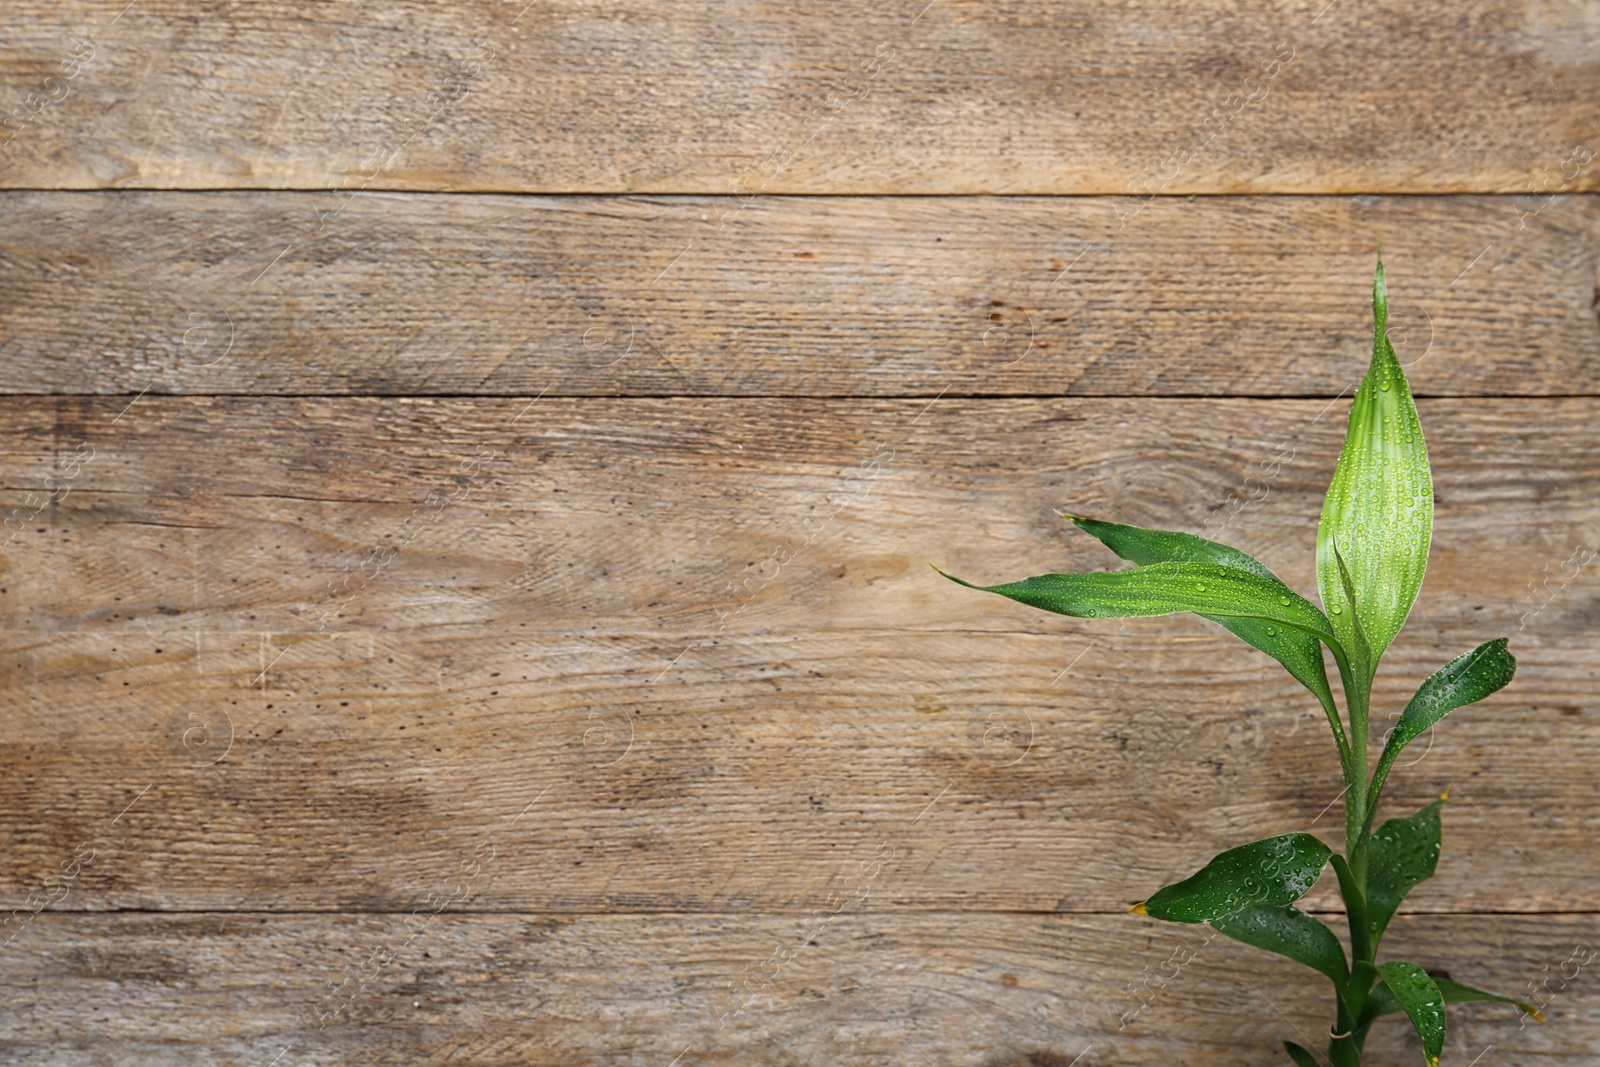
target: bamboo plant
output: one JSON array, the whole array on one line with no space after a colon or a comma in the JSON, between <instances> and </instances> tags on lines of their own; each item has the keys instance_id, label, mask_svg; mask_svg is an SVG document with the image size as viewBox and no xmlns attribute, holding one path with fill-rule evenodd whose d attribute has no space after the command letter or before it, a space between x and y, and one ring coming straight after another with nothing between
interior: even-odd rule
<instances>
[{"instance_id":1,"label":"bamboo plant","mask_svg":"<svg viewBox=\"0 0 1600 1067\"><path fill-rule=\"evenodd\" d=\"M1433 495L1428 457L1410 388L1386 332L1387 300L1381 256L1373 287L1374 347L1370 365L1354 397L1346 438L1323 506L1317 537L1316 570L1322 609L1300 596L1258 560L1237 549L1184 532L1159 531L1064 514L1134 567L1113 572L1046 574L985 588L945 575L966 587L999 594L1036 608L1070 616L1110 618L1195 612L1276 660L1315 697L1328 718L1344 778L1345 834L1343 855L1307 832L1288 833L1231 848L1182 881L1161 888L1131 910L1140 915L1180 923L1206 923L1236 940L1292 959L1326 976L1334 988L1334 1015L1325 1056L1332 1067L1359 1067L1370 1028L1383 1015L1404 1012L1414 1026L1429 1067L1437 1067L1446 1035L1446 1004L1498 1000L1539 1018L1530 1005L1440 977L1407 960L1378 961L1381 938L1406 893L1434 873L1440 850L1441 811L1449 792L1412 814L1373 825L1385 783L1402 749L1453 710L1481 700L1509 683L1516 667L1505 638L1491 640L1449 662L1420 685L1369 768L1370 693L1379 660L1406 620L1422 582L1432 531ZM1332 863L1347 913L1349 950L1323 921L1293 907ZM1286 1052L1298 1067L1316 1067L1322 1062L1307 1048L1285 1040ZM1336 666L1345 700L1342 717L1330 687L1323 647Z\"/></svg>"}]
</instances>

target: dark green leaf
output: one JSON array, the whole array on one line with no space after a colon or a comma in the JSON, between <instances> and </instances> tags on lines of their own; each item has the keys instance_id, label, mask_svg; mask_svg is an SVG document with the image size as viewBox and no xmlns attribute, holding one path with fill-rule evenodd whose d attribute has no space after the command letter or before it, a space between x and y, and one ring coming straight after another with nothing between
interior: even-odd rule
<instances>
[{"instance_id":1,"label":"dark green leaf","mask_svg":"<svg viewBox=\"0 0 1600 1067\"><path fill-rule=\"evenodd\" d=\"M1317 919L1290 906L1258 904L1210 921L1215 929L1243 943L1288 957L1324 974L1342 989L1347 977L1347 964L1343 948L1332 931Z\"/></svg>"},{"instance_id":2,"label":"dark green leaf","mask_svg":"<svg viewBox=\"0 0 1600 1067\"><path fill-rule=\"evenodd\" d=\"M1542 1015L1532 1004L1480 990L1446 978L1434 977L1433 980L1443 997L1446 1004L1472 1002L1494 1002L1510 1004L1542 1023ZM1370 994L1363 1012L1363 1025L1378 1017L1401 1011L1401 1005L1386 985L1378 985Z\"/></svg>"},{"instance_id":3,"label":"dark green leaf","mask_svg":"<svg viewBox=\"0 0 1600 1067\"><path fill-rule=\"evenodd\" d=\"M1285 1041L1284 1045L1288 1054L1298 1067L1322 1067L1317 1059L1307 1050L1301 1046L1291 1041Z\"/></svg>"},{"instance_id":4,"label":"dark green leaf","mask_svg":"<svg viewBox=\"0 0 1600 1067\"><path fill-rule=\"evenodd\" d=\"M1515 674L1516 661L1507 648L1508 638L1498 638L1485 643L1451 661L1428 678L1411 698L1388 739L1376 767L1369 793L1369 806L1374 805L1396 758L1406 745L1453 710L1482 700L1507 685Z\"/></svg>"},{"instance_id":5,"label":"dark green leaf","mask_svg":"<svg viewBox=\"0 0 1600 1067\"><path fill-rule=\"evenodd\" d=\"M1441 847L1441 808L1445 800L1441 797L1411 816L1387 820L1373 833L1370 846L1367 897L1368 921L1374 943L1380 938L1399 905L1411 888L1434 874Z\"/></svg>"},{"instance_id":6,"label":"dark green leaf","mask_svg":"<svg viewBox=\"0 0 1600 1067\"><path fill-rule=\"evenodd\" d=\"M1423 1044L1428 1067L1438 1067L1446 1030L1445 1000L1441 991L1432 978L1416 964L1402 961L1393 961L1380 965L1377 969L1383 981L1412 1022Z\"/></svg>"},{"instance_id":7,"label":"dark green leaf","mask_svg":"<svg viewBox=\"0 0 1600 1067\"><path fill-rule=\"evenodd\" d=\"M1359 619L1371 648L1370 672L1405 621L1422 582L1432 532L1433 492L1426 449L1410 388L1386 334L1387 300L1381 260L1374 277L1374 352L1369 368L1354 397L1347 434L1324 504L1317 542L1318 585L1337 634L1348 649L1352 639L1354 619ZM1331 550L1335 538L1344 552L1355 592L1354 604L1344 591Z\"/></svg>"},{"instance_id":8,"label":"dark green leaf","mask_svg":"<svg viewBox=\"0 0 1600 1067\"><path fill-rule=\"evenodd\" d=\"M1039 575L1008 584L984 587L938 572L968 588L992 592L1044 610L1076 617L1140 617L1192 612L1210 615L1253 618L1276 627L1286 627L1337 643L1331 628L1319 609L1278 582L1233 567L1201 562L1164 562L1117 572Z\"/></svg>"},{"instance_id":9,"label":"dark green leaf","mask_svg":"<svg viewBox=\"0 0 1600 1067\"><path fill-rule=\"evenodd\" d=\"M1242 570L1283 587L1283 592L1293 593L1274 573L1250 555L1232 547L1188 533L1148 529L1066 515L1076 525L1098 539L1121 558L1142 566L1164 562L1207 562ZM1253 647L1277 660L1329 710L1335 707L1326 673L1319 640L1310 634L1255 618L1197 613L1218 624Z\"/></svg>"},{"instance_id":10,"label":"dark green leaf","mask_svg":"<svg viewBox=\"0 0 1600 1067\"><path fill-rule=\"evenodd\" d=\"M1257 904L1287 905L1300 898L1315 884L1332 851L1315 837L1305 833L1290 833L1240 846L1219 854L1192 876L1161 889L1132 910L1164 920L1189 923L1208 922Z\"/></svg>"}]
</instances>

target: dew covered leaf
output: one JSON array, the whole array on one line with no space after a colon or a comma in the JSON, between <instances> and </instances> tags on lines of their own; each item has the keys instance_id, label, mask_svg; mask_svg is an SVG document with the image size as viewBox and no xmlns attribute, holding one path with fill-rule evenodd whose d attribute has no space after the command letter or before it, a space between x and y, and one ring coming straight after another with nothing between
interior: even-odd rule
<instances>
[{"instance_id":1,"label":"dew covered leaf","mask_svg":"<svg viewBox=\"0 0 1600 1067\"><path fill-rule=\"evenodd\" d=\"M1369 926L1374 942L1381 937L1393 915L1410 889L1434 874L1441 848L1441 810L1445 800L1441 797L1410 816L1387 820L1373 833L1369 849L1367 900Z\"/></svg>"},{"instance_id":2,"label":"dew covered leaf","mask_svg":"<svg viewBox=\"0 0 1600 1067\"><path fill-rule=\"evenodd\" d=\"M1188 533L1150 529L1066 515L1077 526L1095 537L1121 558L1142 566L1165 562L1203 562L1232 567L1281 586L1283 594L1294 592L1263 564L1241 550ZM1309 633L1257 618L1196 612L1202 617L1218 624L1253 647L1275 659L1328 709L1334 705L1318 638Z\"/></svg>"},{"instance_id":3,"label":"dew covered leaf","mask_svg":"<svg viewBox=\"0 0 1600 1067\"><path fill-rule=\"evenodd\" d=\"M1388 989L1412 1022L1422 1042L1428 1067L1438 1067L1446 1030L1445 998L1435 982L1418 964L1402 961L1391 961L1376 968Z\"/></svg>"},{"instance_id":4,"label":"dew covered leaf","mask_svg":"<svg viewBox=\"0 0 1600 1067\"><path fill-rule=\"evenodd\" d=\"M1117 572L1046 574L985 588L940 571L944 576L968 588L995 593L1034 607L1068 616L1112 618L1158 616L1184 612L1256 619L1275 626L1284 626L1334 643L1336 639L1328 621L1318 608L1276 580L1213 562L1162 562Z\"/></svg>"},{"instance_id":5,"label":"dew covered leaf","mask_svg":"<svg viewBox=\"0 0 1600 1067\"><path fill-rule=\"evenodd\" d=\"M1316 882L1332 853L1328 846L1308 833L1296 832L1254 842L1221 852L1196 873L1179 882L1161 888L1133 910L1163 920L1190 923L1210 922L1257 904L1286 905L1302 897Z\"/></svg>"},{"instance_id":6,"label":"dew covered leaf","mask_svg":"<svg viewBox=\"0 0 1600 1067\"><path fill-rule=\"evenodd\" d=\"M1445 1004L1475 1002L1494 1002L1510 1004L1518 1008L1521 1012L1542 1022L1543 1018L1539 1011L1529 1003L1485 991L1445 978L1434 976L1433 980L1443 997ZM1400 1003L1386 985L1380 984L1371 991L1362 1014L1363 1024L1383 1015L1396 1013L1402 1010Z\"/></svg>"},{"instance_id":7,"label":"dew covered leaf","mask_svg":"<svg viewBox=\"0 0 1600 1067\"><path fill-rule=\"evenodd\" d=\"M1318 585L1334 629L1346 647L1351 647L1353 620L1359 617L1372 653L1367 678L1406 619L1422 583L1432 530L1433 494L1428 458L1411 390L1386 333L1388 307L1381 259L1373 279L1374 349L1370 365L1354 397L1345 441L1324 502L1317 542ZM1331 550L1336 538L1343 553L1355 592L1355 603L1345 594Z\"/></svg>"},{"instance_id":8,"label":"dew covered leaf","mask_svg":"<svg viewBox=\"0 0 1600 1067\"><path fill-rule=\"evenodd\" d=\"M1455 658L1437 671L1422 684L1410 700L1389 736L1375 769L1369 793L1369 803L1375 803L1396 758L1409 743L1452 711L1488 697L1512 681L1517 662L1507 648L1508 638L1497 638Z\"/></svg>"},{"instance_id":9,"label":"dew covered leaf","mask_svg":"<svg viewBox=\"0 0 1600 1067\"><path fill-rule=\"evenodd\" d=\"M1318 919L1287 905L1256 904L1210 921L1213 928L1238 941L1295 960L1325 975L1341 990L1349 976L1343 948L1334 933Z\"/></svg>"}]
</instances>

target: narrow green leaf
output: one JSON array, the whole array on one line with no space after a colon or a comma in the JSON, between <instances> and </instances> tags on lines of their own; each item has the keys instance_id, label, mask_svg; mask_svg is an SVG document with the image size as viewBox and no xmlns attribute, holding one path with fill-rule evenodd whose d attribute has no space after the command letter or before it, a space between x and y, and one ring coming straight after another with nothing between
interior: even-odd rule
<instances>
[{"instance_id":1,"label":"narrow green leaf","mask_svg":"<svg viewBox=\"0 0 1600 1067\"><path fill-rule=\"evenodd\" d=\"M1398 755L1413 740L1452 711L1483 699L1507 685L1515 675L1516 661L1507 648L1508 638L1498 638L1485 643L1451 661L1432 675L1422 684L1408 703L1387 741L1376 767L1369 791L1369 808L1375 807L1383 785Z\"/></svg>"},{"instance_id":2,"label":"narrow green leaf","mask_svg":"<svg viewBox=\"0 0 1600 1067\"><path fill-rule=\"evenodd\" d=\"M1073 516L1064 516L1109 547L1119 557L1142 566L1164 562L1207 562L1242 570L1282 587L1283 592L1292 594L1292 590L1268 568L1246 552L1189 533L1148 529ZM1274 658L1328 709L1336 708L1326 673L1319 640L1306 632L1289 629L1258 618L1196 613L1216 623L1255 648Z\"/></svg>"},{"instance_id":3,"label":"narrow green leaf","mask_svg":"<svg viewBox=\"0 0 1600 1067\"><path fill-rule=\"evenodd\" d=\"M1321 921L1291 906L1258 904L1210 921L1212 927L1238 941L1290 958L1324 974L1342 990L1348 976L1347 964L1343 948L1334 933Z\"/></svg>"},{"instance_id":4,"label":"narrow green leaf","mask_svg":"<svg viewBox=\"0 0 1600 1067\"><path fill-rule=\"evenodd\" d=\"M992 592L1046 611L1077 617L1144 617L1189 612L1230 617L1245 617L1311 634L1337 647L1337 638L1319 609L1278 582L1237 568L1203 562L1164 562L1117 572L1046 574L992 587L978 586L940 571L944 576L968 588Z\"/></svg>"},{"instance_id":5,"label":"narrow green leaf","mask_svg":"<svg viewBox=\"0 0 1600 1067\"><path fill-rule=\"evenodd\" d=\"M1374 350L1370 366L1354 397L1346 437L1325 501L1318 532L1317 565L1319 589L1340 640L1349 648L1358 616L1372 651L1366 684L1380 657L1403 625L1422 583L1432 528L1433 494L1429 464L1416 408L1404 373L1386 336L1387 300L1381 259L1374 279ZM1344 590L1330 549L1336 538L1345 553L1355 593L1354 603Z\"/></svg>"},{"instance_id":6,"label":"narrow green leaf","mask_svg":"<svg viewBox=\"0 0 1600 1067\"><path fill-rule=\"evenodd\" d=\"M1287 905L1300 898L1315 884L1332 851L1311 834L1296 832L1258 841L1222 852L1191 877L1162 888L1132 910L1168 921L1191 923L1209 922L1258 904Z\"/></svg>"},{"instance_id":7,"label":"narrow green leaf","mask_svg":"<svg viewBox=\"0 0 1600 1067\"><path fill-rule=\"evenodd\" d=\"M1359 615L1353 615L1349 620L1350 639L1346 646L1353 672L1364 683L1370 680L1375 668L1373 653ZM1355 601L1354 583L1337 540L1331 546L1339 578L1339 582L1347 601ZM1341 612L1341 608L1336 604L1331 608L1336 614Z\"/></svg>"},{"instance_id":8,"label":"narrow green leaf","mask_svg":"<svg viewBox=\"0 0 1600 1067\"><path fill-rule=\"evenodd\" d=\"M1445 999L1435 982L1422 968L1413 963L1401 961L1392 961L1376 967L1383 981L1412 1022L1422 1042L1428 1067L1438 1067L1446 1030Z\"/></svg>"},{"instance_id":9,"label":"narrow green leaf","mask_svg":"<svg viewBox=\"0 0 1600 1067\"><path fill-rule=\"evenodd\" d=\"M1442 995L1446 1004L1472 1002L1494 1002L1510 1004L1538 1021L1543 1022L1542 1014L1531 1004L1481 990L1446 978L1434 977L1433 981ZM1381 1016L1401 1011L1401 1005L1386 985L1379 985L1372 990L1362 1014L1362 1026Z\"/></svg>"},{"instance_id":10,"label":"narrow green leaf","mask_svg":"<svg viewBox=\"0 0 1600 1067\"><path fill-rule=\"evenodd\" d=\"M1411 888L1434 874L1441 849L1441 811L1445 798L1441 797L1412 815L1386 821L1373 833L1370 845L1367 896L1368 923L1374 945L1379 940L1400 904Z\"/></svg>"},{"instance_id":11,"label":"narrow green leaf","mask_svg":"<svg viewBox=\"0 0 1600 1067\"><path fill-rule=\"evenodd\" d=\"M1285 1040L1284 1045L1287 1053L1298 1067L1322 1067L1319 1062L1312 1053L1296 1043Z\"/></svg>"}]
</instances>

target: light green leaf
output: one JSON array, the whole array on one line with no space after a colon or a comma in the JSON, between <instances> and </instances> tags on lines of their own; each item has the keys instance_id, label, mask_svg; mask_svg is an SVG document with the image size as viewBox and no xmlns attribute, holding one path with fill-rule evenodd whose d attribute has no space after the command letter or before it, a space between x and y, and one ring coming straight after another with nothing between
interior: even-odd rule
<instances>
[{"instance_id":1,"label":"light green leaf","mask_svg":"<svg viewBox=\"0 0 1600 1067\"><path fill-rule=\"evenodd\" d=\"M1296 832L1258 841L1222 852L1192 876L1161 889L1131 910L1163 920L1190 923L1209 922L1258 904L1287 905L1303 896L1316 882L1332 851L1311 834Z\"/></svg>"},{"instance_id":2,"label":"light green leaf","mask_svg":"<svg viewBox=\"0 0 1600 1067\"><path fill-rule=\"evenodd\" d=\"M1352 613L1349 622L1350 639L1346 646L1352 670L1359 679L1371 679L1375 668L1375 660L1359 615ZM1356 596L1352 578L1338 542L1334 541L1331 547L1339 579L1339 583L1347 601L1353 602ZM1335 612L1341 610L1335 605Z\"/></svg>"},{"instance_id":3,"label":"light green leaf","mask_svg":"<svg viewBox=\"0 0 1600 1067\"><path fill-rule=\"evenodd\" d=\"M1163 562L1207 562L1243 570L1293 593L1273 572L1250 555L1232 547L1188 533L1148 529L1066 515L1076 525L1098 539L1121 558L1143 566ZM1274 658L1312 693L1336 719L1337 715L1323 660L1320 641L1313 635L1256 618L1196 613L1220 625L1255 648Z\"/></svg>"},{"instance_id":4,"label":"light green leaf","mask_svg":"<svg viewBox=\"0 0 1600 1067\"><path fill-rule=\"evenodd\" d=\"M1434 874L1441 848L1441 810L1446 798L1440 797L1413 815L1386 821L1373 833L1370 845L1367 896L1368 922L1374 945L1379 940L1400 904L1411 888Z\"/></svg>"},{"instance_id":5,"label":"light green leaf","mask_svg":"<svg viewBox=\"0 0 1600 1067\"><path fill-rule=\"evenodd\" d=\"M1375 805L1393 763L1405 746L1452 711L1483 699L1502 688L1513 679L1517 662L1507 649L1508 638L1498 638L1485 643L1451 661L1428 678L1411 698L1386 743L1375 770L1369 793L1369 809Z\"/></svg>"},{"instance_id":6,"label":"light green leaf","mask_svg":"<svg viewBox=\"0 0 1600 1067\"><path fill-rule=\"evenodd\" d=\"M1481 990L1442 977L1434 977L1433 981L1441 993L1446 1004L1472 1002L1494 1002L1510 1004L1540 1022L1544 1022L1541 1013L1531 1004ZM1401 1011L1401 1005L1386 985L1379 985L1372 990L1362 1014L1362 1026L1381 1016Z\"/></svg>"},{"instance_id":7,"label":"light green leaf","mask_svg":"<svg viewBox=\"0 0 1600 1067\"><path fill-rule=\"evenodd\" d=\"M1432 978L1417 964L1401 961L1391 961L1376 968L1388 988L1412 1022L1422 1042L1428 1067L1438 1067L1446 1032L1445 1000L1443 994Z\"/></svg>"},{"instance_id":8,"label":"light green leaf","mask_svg":"<svg viewBox=\"0 0 1600 1067\"><path fill-rule=\"evenodd\" d=\"M1039 575L1011 583L988 587L978 586L940 571L946 577L966 587L996 593L1043 610L1076 617L1140 617L1192 612L1208 615L1251 618L1310 634L1338 647L1331 626L1318 608L1280 583L1240 569L1207 562L1166 562L1114 572Z\"/></svg>"},{"instance_id":9,"label":"light green leaf","mask_svg":"<svg viewBox=\"0 0 1600 1067\"><path fill-rule=\"evenodd\" d=\"M1426 448L1408 382L1386 334L1387 300L1381 259L1374 279L1374 352L1369 368L1358 389L1351 408L1347 434L1325 501L1318 533L1317 564L1319 589L1335 630L1348 649L1355 619L1359 618L1371 648L1371 662L1362 684L1370 682L1371 672L1406 619L1422 583L1432 529L1433 493ZM1336 538L1344 554L1356 595L1353 605L1343 589L1331 549Z\"/></svg>"},{"instance_id":10,"label":"light green leaf","mask_svg":"<svg viewBox=\"0 0 1600 1067\"><path fill-rule=\"evenodd\" d=\"M1314 1055L1301 1046L1291 1041L1285 1040L1284 1045L1287 1053L1298 1067L1322 1067Z\"/></svg>"},{"instance_id":11,"label":"light green leaf","mask_svg":"<svg viewBox=\"0 0 1600 1067\"><path fill-rule=\"evenodd\" d=\"M1213 928L1243 943L1290 958L1324 974L1342 990L1348 977L1347 964L1343 948L1334 933L1318 919L1290 906L1258 904L1210 921Z\"/></svg>"}]
</instances>

